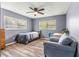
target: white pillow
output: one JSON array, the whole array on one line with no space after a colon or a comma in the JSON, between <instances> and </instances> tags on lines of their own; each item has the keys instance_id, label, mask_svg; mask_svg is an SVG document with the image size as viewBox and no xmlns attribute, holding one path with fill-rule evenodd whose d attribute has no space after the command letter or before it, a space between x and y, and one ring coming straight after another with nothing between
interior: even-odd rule
<instances>
[{"instance_id":1,"label":"white pillow","mask_svg":"<svg viewBox=\"0 0 79 59\"><path fill-rule=\"evenodd\" d=\"M65 32L60 38L58 43L61 44L62 44L62 42L64 39L69 37Z\"/></svg>"}]
</instances>

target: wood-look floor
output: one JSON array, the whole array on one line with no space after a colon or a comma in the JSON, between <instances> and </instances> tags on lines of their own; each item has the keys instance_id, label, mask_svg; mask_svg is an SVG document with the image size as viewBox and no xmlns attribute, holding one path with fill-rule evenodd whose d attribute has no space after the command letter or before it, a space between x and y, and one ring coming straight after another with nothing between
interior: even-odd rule
<instances>
[{"instance_id":1,"label":"wood-look floor","mask_svg":"<svg viewBox=\"0 0 79 59\"><path fill-rule=\"evenodd\" d=\"M25 45L23 44L16 43L8 46L3 50L1 52L1 57L44 57L44 53L43 48L44 50L43 45L43 44L46 40L39 39L34 41L33 41Z\"/></svg>"}]
</instances>

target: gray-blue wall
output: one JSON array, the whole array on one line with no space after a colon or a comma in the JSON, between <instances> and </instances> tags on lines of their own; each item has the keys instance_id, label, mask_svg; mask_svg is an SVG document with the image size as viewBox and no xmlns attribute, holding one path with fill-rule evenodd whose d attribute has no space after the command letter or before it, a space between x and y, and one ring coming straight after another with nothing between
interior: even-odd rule
<instances>
[{"instance_id":1,"label":"gray-blue wall","mask_svg":"<svg viewBox=\"0 0 79 59\"><path fill-rule=\"evenodd\" d=\"M23 32L28 32L32 30L31 27L32 29L31 24L31 19L29 18L16 13L14 13L14 12L3 9L1 11L1 17L2 23L2 27L5 27L4 22L4 17L5 15L14 17L18 19L22 19L27 20L28 24L27 25L27 29L23 30L5 30L6 34L5 33L6 37L6 43L10 43L14 41L14 39L10 38L13 36L18 33Z\"/></svg>"},{"instance_id":2,"label":"gray-blue wall","mask_svg":"<svg viewBox=\"0 0 79 59\"><path fill-rule=\"evenodd\" d=\"M78 41L79 44L79 2L78 3L77 2L73 3L71 5L68 11L68 13L67 13L67 27L68 27L68 29L69 29L70 33L71 36L74 38L74 40ZM78 51L79 51L79 47L78 47ZM78 56L79 56L79 53ZM78 45L79 46L79 45Z\"/></svg>"},{"instance_id":3,"label":"gray-blue wall","mask_svg":"<svg viewBox=\"0 0 79 59\"><path fill-rule=\"evenodd\" d=\"M50 32L54 33L55 32L59 32L64 28L66 27L66 15L58 15L56 16L45 17L43 18L33 19L33 22L34 26L33 26L35 31L39 31L39 21L44 20L56 20L56 30L42 30L42 33L44 37L48 37L48 33Z\"/></svg>"},{"instance_id":4,"label":"gray-blue wall","mask_svg":"<svg viewBox=\"0 0 79 59\"><path fill-rule=\"evenodd\" d=\"M3 13L1 15L2 27L5 27L4 22L4 17L5 15L14 17L18 19L23 19L28 21L27 29L25 30L5 30L6 34L6 43L9 43L14 41L14 39L10 38L13 36L18 33L23 32L28 32L32 31L32 29L35 31L39 31L39 21L42 20L56 20L56 30L42 30L43 35L44 37L48 37L48 33L50 32L54 33L55 32L59 32L64 28L66 27L66 15L60 15L47 17L34 19L29 18L19 14L13 12L8 10L2 9L1 13Z\"/></svg>"}]
</instances>

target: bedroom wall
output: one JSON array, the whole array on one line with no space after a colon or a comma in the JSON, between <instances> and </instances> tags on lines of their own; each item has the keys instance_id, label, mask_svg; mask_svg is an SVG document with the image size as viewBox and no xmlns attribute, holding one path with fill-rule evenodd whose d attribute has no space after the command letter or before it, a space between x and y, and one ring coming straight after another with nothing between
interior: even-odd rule
<instances>
[{"instance_id":1,"label":"bedroom wall","mask_svg":"<svg viewBox=\"0 0 79 59\"><path fill-rule=\"evenodd\" d=\"M56 16L45 17L43 18L33 19L34 24L33 22L34 25L34 29L35 31L39 31L39 21L44 20L56 20L56 30L42 30L42 33L44 37L48 37L48 33L50 32L54 33L55 32L59 32L64 28L66 27L66 15L58 15Z\"/></svg>"},{"instance_id":2,"label":"bedroom wall","mask_svg":"<svg viewBox=\"0 0 79 59\"><path fill-rule=\"evenodd\" d=\"M14 39L10 38L13 36L18 33L23 32L28 32L32 30L33 29L35 31L39 31L39 27L38 24L39 26L39 21L42 20L55 20L56 19L57 26L56 30L42 30L43 35L46 37L48 37L48 33L50 32L54 32L52 33L56 32L60 32L61 30L62 29L66 27L66 15L60 15L47 17L42 18L32 19L29 18L16 13L14 13L14 12L3 9L2 8L1 14L2 12L1 19L2 17L1 21L2 19L2 25L4 28L4 15L10 16L20 19L24 19L28 21L28 25L26 30L6 30L6 43L9 43L14 41ZM32 25L31 26L31 24L32 24Z\"/></svg>"},{"instance_id":3,"label":"bedroom wall","mask_svg":"<svg viewBox=\"0 0 79 59\"><path fill-rule=\"evenodd\" d=\"M79 2L78 3L77 2L73 3L71 5L68 11L68 13L67 13L67 26L70 32L70 34L74 38L74 40L78 41L79 44ZM79 56L79 47L78 47L78 56ZM78 45L79 46L79 45Z\"/></svg>"},{"instance_id":4,"label":"bedroom wall","mask_svg":"<svg viewBox=\"0 0 79 59\"><path fill-rule=\"evenodd\" d=\"M28 32L32 30L31 27L31 19L27 17L21 15L8 10L2 9L1 14L2 12L1 17L2 23L2 27L5 27L4 22L4 17L5 15L14 17L18 19L23 19L28 21L27 24L28 22L27 27L27 29L23 30L5 30L6 34L5 33L6 37L6 43L10 43L14 41L15 40L11 37L18 33L23 32Z\"/></svg>"}]
</instances>

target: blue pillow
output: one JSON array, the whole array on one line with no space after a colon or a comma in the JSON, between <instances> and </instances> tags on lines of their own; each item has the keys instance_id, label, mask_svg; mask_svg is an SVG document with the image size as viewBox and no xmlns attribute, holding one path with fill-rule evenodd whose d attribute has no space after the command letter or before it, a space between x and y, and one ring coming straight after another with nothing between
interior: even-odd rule
<instances>
[{"instance_id":1,"label":"blue pillow","mask_svg":"<svg viewBox=\"0 0 79 59\"><path fill-rule=\"evenodd\" d=\"M69 38L65 38L62 42L61 44L64 45L72 45L70 44L74 41L73 40Z\"/></svg>"}]
</instances>

